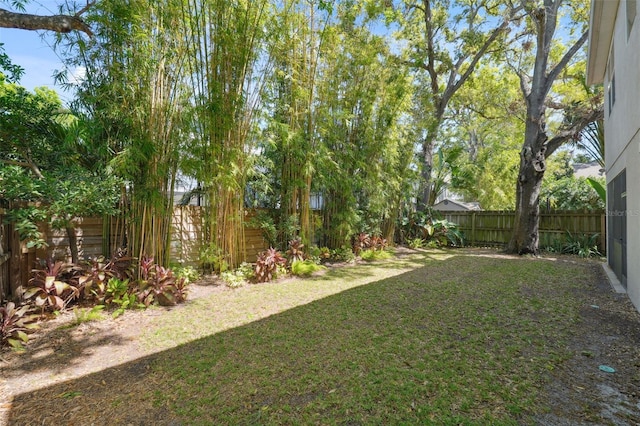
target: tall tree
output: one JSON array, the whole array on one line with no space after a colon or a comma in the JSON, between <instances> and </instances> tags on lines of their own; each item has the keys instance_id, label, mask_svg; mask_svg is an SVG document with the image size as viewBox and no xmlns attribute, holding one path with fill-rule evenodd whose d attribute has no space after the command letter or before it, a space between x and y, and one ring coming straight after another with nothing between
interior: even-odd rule
<instances>
[{"instance_id":1,"label":"tall tree","mask_svg":"<svg viewBox=\"0 0 640 426\"><path fill-rule=\"evenodd\" d=\"M563 105L557 106L558 102L550 97L553 86L561 77L571 62L580 52L588 37L586 7L585 2L566 2L562 0L546 0L522 2L527 15L525 30L533 40L526 37L522 52L533 49L531 61L524 60L515 67L520 80L520 86L526 105L526 116L524 141L520 155L520 163L516 195L516 216L513 234L507 249L511 253L525 254L538 252L539 201L541 186L545 171L547 158L566 142L575 138L586 125L602 117L603 113L602 105L599 99L588 99L580 104L574 104L572 113L553 131L549 122L548 106L563 110ZM563 15L580 25L583 29L580 36L567 48L562 47L562 36L557 34L558 26Z\"/></svg>"},{"instance_id":2,"label":"tall tree","mask_svg":"<svg viewBox=\"0 0 640 426\"><path fill-rule=\"evenodd\" d=\"M126 221L126 234L119 243L126 244L130 254L137 257L153 256L157 263L166 265L169 261L169 243L173 202L173 193L178 165L178 150L189 132L186 126L186 115L191 91L184 84L186 72L185 63L186 50L182 42L182 2L178 0L155 1L133 0L125 4L116 0L104 0L91 9L89 17L96 30L96 36L87 42L76 35L69 36L67 63L71 69L80 66L86 70L86 76L78 86L70 82L69 87L77 89L77 96L72 106L92 120L90 140L98 141L113 155L106 159L113 170L129 183L123 190L123 204ZM65 75L60 75L59 80L64 82Z\"/></svg>"},{"instance_id":3,"label":"tall tree","mask_svg":"<svg viewBox=\"0 0 640 426\"><path fill-rule=\"evenodd\" d=\"M187 66L190 82L194 92L194 107L192 139L190 143L190 156L192 160L184 170L204 186L207 192L206 221L204 240L228 265L235 266L244 260L244 194L249 167L248 154L252 147L250 138L259 104L266 74L263 68L268 65L264 47L266 32L266 19L271 10L267 0L217 0L213 1L195 0L185 2L182 13L182 19L188 26L185 33L185 42L188 48Z\"/></svg>"},{"instance_id":4,"label":"tall tree","mask_svg":"<svg viewBox=\"0 0 640 426\"><path fill-rule=\"evenodd\" d=\"M472 201L478 201L484 210L512 210L515 203L515 188L513 184L517 175L519 160L520 138L524 130L525 109L521 99L517 76L501 63L493 63L495 58L486 58L450 104L444 125L446 131L443 138L447 148L451 146L462 146L467 153L460 166L467 178L453 181L453 191Z\"/></svg>"},{"instance_id":5,"label":"tall tree","mask_svg":"<svg viewBox=\"0 0 640 426\"><path fill-rule=\"evenodd\" d=\"M38 228L38 222L49 222L53 229L66 229L72 262L78 263L79 251L75 233L75 220L80 217L104 214L115 214L119 195L118 181L108 174L105 169L83 163L80 158L80 152L74 149L78 144L76 140L77 119L67 111L64 111L56 93L45 88L37 88L33 94L18 85L0 81L0 181L0 197L17 202L7 216L28 246L42 247L46 245ZM31 205L20 202L37 201Z\"/></svg>"},{"instance_id":6,"label":"tall tree","mask_svg":"<svg viewBox=\"0 0 640 426\"><path fill-rule=\"evenodd\" d=\"M279 229L280 245L284 246L296 235L290 234L287 224L297 225L301 239L307 246L313 238L310 203L312 185L317 164L316 111L319 60L325 48L333 48L322 42L332 17L327 3L303 0L289 0L282 3L274 17L269 46L269 54L274 65L265 96L268 106L268 125L262 151L270 161L269 171L271 188L274 192L271 205L277 211L276 224Z\"/></svg>"},{"instance_id":7,"label":"tall tree","mask_svg":"<svg viewBox=\"0 0 640 426\"><path fill-rule=\"evenodd\" d=\"M332 249L348 245L353 234L364 231L393 236L391 223L395 220L400 203L403 186L399 181L406 176L406 153L412 153L411 140L404 138L401 122L405 118L411 93L410 81L404 68L392 66L391 52L383 37L374 34L365 26L358 24L358 9L341 6L339 27L334 28L330 43L336 48L324 56L319 99L318 131L325 159L320 170L324 200L323 219L324 243Z\"/></svg>"},{"instance_id":8,"label":"tall tree","mask_svg":"<svg viewBox=\"0 0 640 426\"><path fill-rule=\"evenodd\" d=\"M421 190L419 198L419 207L423 209L435 202L431 178L434 151L447 108L452 98L472 75L480 61L508 31L510 22L522 8L508 2L493 0L456 0L452 1L430 0L405 0L403 7L404 13L396 15L401 27L400 36L407 45L406 57L403 62L410 67L419 72L422 92L417 100L422 106L423 133L420 140L421 152Z\"/></svg>"}]
</instances>

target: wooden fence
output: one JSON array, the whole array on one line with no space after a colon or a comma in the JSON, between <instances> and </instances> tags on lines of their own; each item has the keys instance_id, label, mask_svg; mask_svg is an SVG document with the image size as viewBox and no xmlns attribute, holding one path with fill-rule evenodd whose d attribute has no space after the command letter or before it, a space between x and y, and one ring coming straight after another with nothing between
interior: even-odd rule
<instances>
[{"instance_id":1,"label":"wooden fence","mask_svg":"<svg viewBox=\"0 0 640 426\"><path fill-rule=\"evenodd\" d=\"M203 208L196 206L175 206L173 218L173 231L171 239L171 257L172 261L193 266L197 265L202 245L203 225ZM262 236L262 232L258 229L246 225L244 231L245 253L245 261L254 263L259 253L269 248L267 243ZM246 224L256 215L255 211L250 210L246 212L244 220Z\"/></svg>"},{"instance_id":2,"label":"wooden fence","mask_svg":"<svg viewBox=\"0 0 640 426\"><path fill-rule=\"evenodd\" d=\"M49 257L71 261L68 238L65 230L53 230L46 224L39 227L49 247L43 249L27 248L26 244L22 243L11 225L4 223L5 209L0 208L0 302L5 299L22 293L22 289L27 287L32 270L36 265L38 259L45 259ZM191 206L175 207L173 218L173 225L171 241L171 259L175 262L179 261L185 265L197 266L201 247L203 218L201 207ZM117 247L117 225L114 220L109 219L105 222L100 216L76 219L76 234L80 259L87 259L102 255L110 256ZM267 249L268 245L263 238L260 229L245 227L245 261L254 262L258 253ZM244 218L246 223L256 214L249 210Z\"/></svg>"},{"instance_id":3,"label":"wooden fence","mask_svg":"<svg viewBox=\"0 0 640 426\"><path fill-rule=\"evenodd\" d=\"M512 235L515 218L515 212L511 211L453 211L449 212L441 212L444 218L457 224L465 236L466 243L473 246L492 246L503 247L508 243ZM598 245L600 252L604 254L606 249L606 222L605 213L601 211L595 212L553 211L540 214L539 231L539 246L542 248L553 245L555 241L565 241L568 231L577 236L582 234L589 235L598 234Z\"/></svg>"},{"instance_id":4,"label":"wooden fence","mask_svg":"<svg viewBox=\"0 0 640 426\"><path fill-rule=\"evenodd\" d=\"M36 265L36 259L44 259L50 256L57 259L70 260L69 244L65 231L52 230L47 226L40 227L49 246L47 249L36 250L21 243L13 227L2 220L6 210L0 207L0 300L21 293L21 289L27 286L31 271ZM516 213L507 211L471 211L469 212L442 212L444 218L457 224L464 233L468 245L494 246L502 247L507 244L511 236ZM574 234L599 234L599 249L604 254L606 247L606 229L604 212L552 212L540 214L540 247L550 246L555 240L563 241L568 231ZM171 260L187 265L197 265L202 241L203 211L201 207L193 206L175 207L173 219L173 231L171 241ZM110 221L105 224L102 218L82 218L77 221L76 234L78 241L80 258L89 258L101 255L110 255L116 245L115 231L117 227ZM254 262L259 252L266 250L268 246L259 229L245 227L245 261ZM255 215L255 211L248 211L245 217L246 223ZM104 239L107 229L110 235Z\"/></svg>"}]
</instances>

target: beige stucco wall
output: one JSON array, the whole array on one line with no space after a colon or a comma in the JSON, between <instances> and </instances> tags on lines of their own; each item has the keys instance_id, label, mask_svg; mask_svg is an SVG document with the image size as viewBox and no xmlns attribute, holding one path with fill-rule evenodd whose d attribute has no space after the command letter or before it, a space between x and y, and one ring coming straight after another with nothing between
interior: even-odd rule
<instances>
[{"instance_id":1,"label":"beige stucco wall","mask_svg":"<svg viewBox=\"0 0 640 426\"><path fill-rule=\"evenodd\" d=\"M607 88L611 77L607 71L605 75L605 153L607 182L611 181L621 172L626 169L627 201L627 289L630 299L640 311L640 111L640 15L636 16L632 31L627 40L626 4L622 0L618 9L613 37L615 66L616 101L610 112L608 107Z\"/></svg>"}]
</instances>

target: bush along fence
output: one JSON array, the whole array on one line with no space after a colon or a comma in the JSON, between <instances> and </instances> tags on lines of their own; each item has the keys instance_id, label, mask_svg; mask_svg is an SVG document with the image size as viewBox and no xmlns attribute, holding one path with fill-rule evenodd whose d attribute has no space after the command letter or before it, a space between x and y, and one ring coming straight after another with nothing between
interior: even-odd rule
<instances>
[{"instance_id":1,"label":"bush along fence","mask_svg":"<svg viewBox=\"0 0 640 426\"><path fill-rule=\"evenodd\" d=\"M606 249L606 217L603 211L586 212L566 211L553 211L549 212L541 212L539 226L539 248L558 251L572 239L592 238L597 246L600 253L604 254ZM463 233L466 245L477 246L505 247L511 238L515 219L515 211L452 211L442 213L443 218L456 224Z\"/></svg>"},{"instance_id":2,"label":"bush along fence","mask_svg":"<svg viewBox=\"0 0 640 426\"><path fill-rule=\"evenodd\" d=\"M38 228L42 233L47 244L46 248L27 247L19 238L12 226L3 220L7 210L0 208L0 301L13 297L26 289L33 269L43 265L37 265L36 261L51 258L57 260L70 261L69 241L65 230L55 230L46 225L42 225ZM202 208L194 206L176 206L174 212L171 245L171 263L187 266L199 266L202 251L201 236L203 221ZM111 257L118 248L121 240L122 224L113 218L91 217L75 219L75 231L80 259L90 259L102 256ZM268 248L268 243L263 239L261 230L250 227L245 227L245 257L247 262L254 262L258 254ZM248 211L245 220L247 224L256 212Z\"/></svg>"}]
</instances>

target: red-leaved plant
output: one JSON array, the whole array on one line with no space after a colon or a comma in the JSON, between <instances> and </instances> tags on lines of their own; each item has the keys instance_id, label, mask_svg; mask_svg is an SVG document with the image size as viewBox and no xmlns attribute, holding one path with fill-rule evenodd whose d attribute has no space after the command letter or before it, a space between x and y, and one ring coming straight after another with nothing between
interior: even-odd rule
<instances>
[{"instance_id":1,"label":"red-leaved plant","mask_svg":"<svg viewBox=\"0 0 640 426\"><path fill-rule=\"evenodd\" d=\"M304 245L299 237L289 241L289 248L286 252L289 262L289 264L293 264L293 262L297 261L301 261L305 260L306 256L303 250Z\"/></svg>"},{"instance_id":2,"label":"red-leaved plant","mask_svg":"<svg viewBox=\"0 0 640 426\"><path fill-rule=\"evenodd\" d=\"M140 264L141 280L139 285L140 289L138 295L138 300L146 306L156 302L164 306L168 306L183 302L186 298L186 282L184 277L176 277L171 270L155 264L152 258L142 257Z\"/></svg>"},{"instance_id":3,"label":"red-leaved plant","mask_svg":"<svg viewBox=\"0 0 640 426\"><path fill-rule=\"evenodd\" d=\"M14 302L7 302L5 306L0 306L0 346L7 345L17 349L21 349L24 343L28 343L28 333L32 332L38 326L34 323L37 319L37 315L33 315L29 314L30 305L25 305L17 308Z\"/></svg>"},{"instance_id":4,"label":"red-leaved plant","mask_svg":"<svg viewBox=\"0 0 640 426\"><path fill-rule=\"evenodd\" d=\"M68 304L79 296L80 292L78 288L70 283L74 282L79 271L77 266L59 261L54 261L51 259L47 259L45 269L35 269L32 271L33 275L29 282L29 286L26 290L23 296L26 299L33 299L36 305L41 307L43 312L45 309L56 310L63 310Z\"/></svg>"},{"instance_id":5,"label":"red-leaved plant","mask_svg":"<svg viewBox=\"0 0 640 426\"><path fill-rule=\"evenodd\" d=\"M258 282L268 282L273 279L279 265L282 266L286 265L287 259L277 250L273 248L269 248L269 249L259 254L256 263L254 278Z\"/></svg>"}]
</instances>

